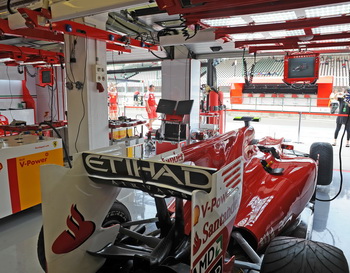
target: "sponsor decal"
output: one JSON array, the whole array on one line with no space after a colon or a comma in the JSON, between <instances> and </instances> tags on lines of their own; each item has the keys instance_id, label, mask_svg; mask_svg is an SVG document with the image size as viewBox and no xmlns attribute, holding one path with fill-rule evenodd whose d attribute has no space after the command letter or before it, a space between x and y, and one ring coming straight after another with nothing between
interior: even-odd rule
<instances>
[{"instance_id":1,"label":"sponsor decal","mask_svg":"<svg viewBox=\"0 0 350 273\"><path fill-rule=\"evenodd\" d=\"M223 271L223 259L221 258L214 266L210 271L209 273L222 273Z\"/></svg>"},{"instance_id":2,"label":"sponsor decal","mask_svg":"<svg viewBox=\"0 0 350 273\"><path fill-rule=\"evenodd\" d=\"M57 141L53 141L53 147L57 147L58 144Z\"/></svg>"},{"instance_id":3,"label":"sponsor decal","mask_svg":"<svg viewBox=\"0 0 350 273\"><path fill-rule=\"evenodd\" d=\"M151 193L161 195L170 195L188 199L194 189L201 189L210 192L212 184L212 175L216 170L214 169L180 165L162 162L144 161L138 159L91 154L83 153L83 158L85 167L91 178L96 182L101 182L110 184L121 187L136 188Z\"/></svg>"},{"instance_id":4,"label":"sponsor decal","mask_svg":"<svg viewBox=\"0 0 350 273\"><path fill-rule=\"evenodd\" d=\"M226 203L232 198L231 193L225 192L222 196L218 197L214 197L210 202L206 202L205 204L201 205L199 210L197 220L196 217L196 207L200 207L197 205L194 210L194 227L198 222L199 218L204 219L215 219L211 221L209 220L204 223L203 227L200 232L202 236L200 239L197 233L196 234L193 252L195 255L198 250L201 244L205 244L214 234L223 227L227 221L231 220L237 213L238 207L235 201L229 203L225 210L221 211L218 211L218 215L212 218L212 214L214 209L219 209L223 205L227 205Z\"/></svg>"},{"instance_id":5,"label":"sponsor decal","mask_svg":"<svg viewBox=\"0 0 350 273\"><path fill-rule=\"evenodd\" d=\"M217 260L218 257L222 256L222 255L223 251L223 235L221 235L221 236L217 238L207 250L201 255L201 259L198 262L194 267L192 271L192 273L203 273L208 272L212 273L213 272L218 273L222 272L222 257L221 258L213 267L212 266ZM211 267L212 267L211 271L208 271Z\"/></svg>"},{"instance_id":6,"label":"sponsor decal","mask_svg":"<svg viewBox=\"0 0 350 273\"><path fill-rule=\"evenodd\" d=\"M52 251L56 254L61 254L68 253L79 247L81 245L93 234L95 230L95 226L94 222L90 221L85 221L84 217L78 210L76 205L71 205L71 215L67 217L66 221L68 229L64 231L57 237L52 246Z\"/></svg>"},{"instance_id":7,"label":"sponsor decal","mask_svg":"<svg viewBox=\"0 0 350 273\"><path fill-rule=\"evenodd\" d=\"M175 163L180 163L184 162L184 155L183 153L179 153L179 154L172 155L164 158L162 158L160 159L164 162Z\"/></svg>"},{"instance_id":8,"label":"sponsor decal","mask_svg":"<svg viewBox=\"0 0 350 273\"><path fill-rule=\"evenodd\" d=\"M36 146L35 149L41 149L46 148L51 146L49 145L44 145L42 146Z\"/></svg>"},{"instance_id":9,"label":"sponsor decal","mask_svg":"<svg viewBox=\"0 0 350 273\"><path fill-rule=\"evenodd\" d=\"M35 166L33 165L38 165L46 163L46 162L48 158L46 157L42 157L44 158L34 159L35 160L27 159L27 160L24 158L19 159L19 163L22 168L24 167Z\"/></svg>"}]
</instances>

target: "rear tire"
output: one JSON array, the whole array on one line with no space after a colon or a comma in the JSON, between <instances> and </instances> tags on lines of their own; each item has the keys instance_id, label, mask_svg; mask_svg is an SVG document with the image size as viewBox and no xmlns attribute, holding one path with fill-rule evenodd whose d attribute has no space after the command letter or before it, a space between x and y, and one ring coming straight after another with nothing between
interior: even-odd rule
<instances>
[{"instance_id":1,"label":"rear tire","mask_svg":"<svg viewBox=\"0 0 350 273\"><path fill-rule=\"evenodd\" d=\"M333 246L323 243L311 241L303 239L288 237L277 237L272 240L266 251L262 264L260 273L296 273L294 272L303 273L349 273L349 270L346 258L341 250Z\"/></svg>"},{"instance_id":2,"label":"rear tire","mask_svg":"<svg viewBox=\"0 0 350 273\"><path fill-rule=\"evenodd\" d=\"M318 171L317 181L317 185L328 185L332 182L333 176L333 148L330 143L322 142L316 142L311 145L310 150L310 158L314 159L315 161L319 160Z\"/></svg>"},{"instance_id":3,"label":"rear tire","mask_svg":"<svg viewBox=\"0 0 350 273\"><path fill-rule=\"evenodd\" d=\"M115 201L104 220L102 224L102 227L108 227L117 224L125 223L126 222L131 221L131 216L129 211L125 205L118 201ZM46 267L46 258L45 254L44 239L43 228L42 226L38 237L37 248L37 254L39 262L44 272L47 272Z\"/></svg>"}]
</instances>

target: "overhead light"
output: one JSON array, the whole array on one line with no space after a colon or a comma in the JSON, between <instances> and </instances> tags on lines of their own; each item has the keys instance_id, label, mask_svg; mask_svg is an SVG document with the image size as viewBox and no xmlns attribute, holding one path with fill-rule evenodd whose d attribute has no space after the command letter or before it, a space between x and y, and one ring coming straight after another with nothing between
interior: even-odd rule
<instances>
[{"instance_id":1,"label":"overhead light","mask_svg":"<svg viewBox=\"0 0 350 273\"><path fill-rule=\"evenodd\" d=\"M0 58L0 63L5 62L12 61L15 59L9 58Z\"/></svg>"},{"instance_id":2,"label":"overhead light","mask_svg":"<svg viewBox=\"0 0 350 273\"><path fill-rule=\"evenodd\" d=\"M308 48L308 50L341 50L348 49L349 51L349 47L345 46L338 46L334 47L326 47L312 48Z\"/></svg>"},{"instance_id":3,"label":"overhead light","mask_svg":"<svg viewBox=\"0 0 350 273\"><path fill-rule=\"evenodd\" d=\"M306 9L305 12L307 18L316 17L324 17L329 16L340 15L350 13L350 4L344 4L342 5L338 5L322 7L309 9Z\"/></svg>"},{"instance_id":4,"label":"overhead light","mask_svg":"<svg viewBox=\"0 0 350 273\"><path fill-rule=\"evenodd\" d=\"M246 33L242 34L234 34L230 35L233 39L238 40L247 40L260 39L264 38L264 35L261 33Z\"/></svg>"},{"instance_id":5,"label":"overhead light","mask_svg":"<svg viewBox=\"0 0 350 273\"><path fill-rule=\"evenodd\" d=\"M350 24L341 24L339 25L324 26L315 28L312 29L313 34L320 34L331 33L348 32L350 29Z\"/></svg>"},{"instance_id":6,"label":"overhead light","mask_svg":"<svg viewBox=\"0 0 350 273\"><path fill-rule=\"evenodd\" d=\"M212 47L209 48L214 52L217 52L222 50L223 48L220 46L214 46Z\"/></svg>"},{"instance_id":7,"label":"overhead light","mask_svg":"<svg viewBox=\"0 0 350 273\"><path fill-rule=\"evenodd\" d=\"M314 43L330 43L345 42L350 42L350 39L344 38L342 39L337 39L325 40L311 41ZM304 40L303 42L299 42L299 44L307 43ZM310 43L309 41L308 43Z\"/></svg>"},{"instance_id":8,"label":"overhead light","mask_svg":"<svg viewBox=\"0 0 350 273\"><path fill-rule=\"evenodd\" d=\"M277 53L282 52L286 52L286 50L280 49L274 49L272 50L261 50L258 52L263 53L272 53L277 52L275 53L279 52Z\"/></svg>"},{"instance_id":9,"label":"overhead light","mask_svg":"<svg viewBox=\"0 0 350 273\"><path fill-rule=\"evenodd\" d=\"M244 25L248 23L241 17L228 17L228 18L210 19L205 19L201 20L201 22L212 27L229 26Z\"/></svg>"},{"instance_id":10,"label":"overhead light","mask_svg":"<svg viewBox=\"0 0 350 273\"><path fill-rule=\"evenodd\" d=\"M280 45L280 43L268 43L264 44L249 44L252 46L273 46Z\"/></svg>"},{"instance_id":11,"label":"overhead light","mask_svg":"<svg viewBox=\"0 0 350 273\"><path fill-rule=\"evenodd\" d=\"M180 19L177 19L173 20L168 20L156 22L154 23L157 24L164 28L175 28L181 26L182 22Z\"/></svg>"},{"instance_id":12,"label":"overhead light","mask_svg":"<svg viewBox=\"0 0 350 273\"><path fill-rule=\"evenodd\" d=\"M285 30L271 31L267 33L269 33L271 37L284 37L297 36L301 36L305 35L305 33L303 29L298 29L294 30Z\"/></svg>"},{"instance_id":13,"label":"overhead light","mask_svg":"<svg viewBox=\"0 0 350 273\"><path fill-rule=\"evenodd\" d=\"M251 19L252 18L254 22L258 23L277 22L291 20L297 19L297 17L294 11L286 11L288 12L273 13L261 14L255 15L251 15Z\"/></svg>"}]
</instances>

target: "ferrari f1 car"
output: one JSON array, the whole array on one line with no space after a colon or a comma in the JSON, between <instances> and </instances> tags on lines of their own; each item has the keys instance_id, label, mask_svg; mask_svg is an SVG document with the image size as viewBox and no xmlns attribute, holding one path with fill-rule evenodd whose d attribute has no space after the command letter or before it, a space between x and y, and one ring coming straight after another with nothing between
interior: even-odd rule
<instances>
[{"instance_id":1,"label":"ferrari f1 car","mask_svg":"<svg viewBox=\"0 0 350 273\"><path fill-rule=\"evenodd\" d=\"M347 262L342 251L330 245L309 241L310 228L305 227L304 213L311 215L315 198L315 190L317 183L325 185L332 181L332 146L326 143L314 143L309 154L303 154L293 151L291 146L284 144L282 139L264 138L256 141L253 128L249 124L252 118L244 117L245 127L147 159L129 158L118 155L118 151L115 147L81 153L75 160L73 169L48 164L41 170L42 192L43 227L39 236L38 245L39 260L44 270L50 273L87 273L106 272L147 273L152 272L173 273L284 272L297 272L302 273L323 272L342 273L349 272ZM148 219L133 219L127 206L117 200L122 188L145 192L153 198L157 213Z\"/></svg>"}]
</instances>

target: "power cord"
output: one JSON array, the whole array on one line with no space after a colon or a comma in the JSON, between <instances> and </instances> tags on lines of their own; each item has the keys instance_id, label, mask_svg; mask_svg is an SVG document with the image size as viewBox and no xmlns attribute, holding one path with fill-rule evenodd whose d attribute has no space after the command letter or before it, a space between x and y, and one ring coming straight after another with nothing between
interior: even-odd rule
<instances>
[{"instance_id":1,"label":"power cord","mask_svg":"<svg viewBox=\"0 0 350 273\"><path fill-rule=\"evenodd\" d=\"M8 0L7 3L7 9L10 14L14 14L15 13L11 8L11 0Z\"/></svg>"},{"instance_id":2,"label":"power cord","mask_svg":"<svg viewBox=\"0 0 350 273\"><path fill-rule=\"evenodd\" d=\"M77 143L79 138L80 133L81 125L85 117L86 113L84 98L84 94L83 89L81 92L81 99L83 110L83 114L78 126L77 133L75 141L75 149L77 153L79 152L77 147ZM87 37L85 37L85 59L84 76L84 82L80 84L82 84L82 88L85 84L86 80L86 75L87 57Z\"/></svg>"},{"instance_id":3,"label":"power cord","mask_svg":"<svg viewBox=\"0 0 350 273\"><path fill-rule=\"evenodd\" d=\"M342 162L342 158L341 154L342 154L343 141L345 134L347 126L350 126L350 124L348 124L350 115L349 107L348 109L349 112L345 123L345 127L341 138L339 152L339 162L340 182L339 189L336 195L330 199L326 200L324 199L314 198L318 201L323 202L330 202L334 200L339 196L342 191L343 187L343 177ZM346 103L348 102L343 102Z\"/></svg>"},{"instance_id":4,"label":"power cord","mask_svg":"<svg viewBox=\"0 0 350 273\"><path fill-rule=\"evenodd\" d=\"M44 125L46 125L50 127L57 135L62 141L62 145L64 150L66 160L70 168L72 168L71 160L70 159L65 142L60 134L57 129L53 126L51 122L48 122L44 121L39 124L39 126Z\"/></svg>"},{"instance_id":5,"label":"power cord","mask_svg":"<svg viewBox=\"0 0 350 273\"><path fill-rule=\"evenodd\" d=\"M10 108L9 106L10 113L12 120L14 119L12 114L12 110L13 96L12 92L11 81L8 71L8 66L6 66L6 72L8 79L9 89L11 98L10 103Z\"/></svg>"}]
</instances>

